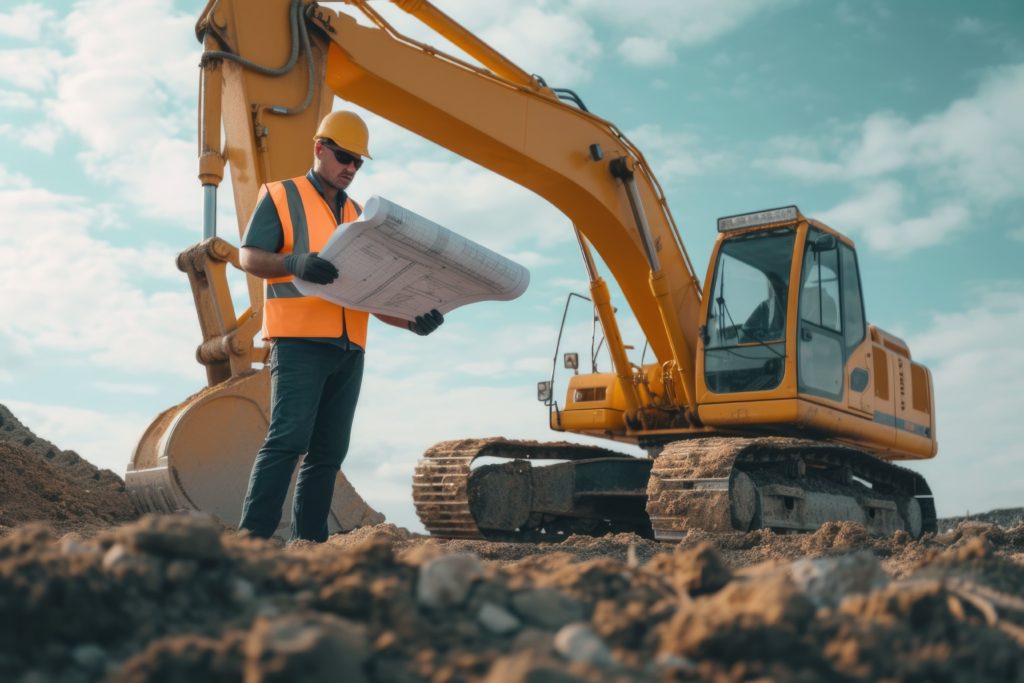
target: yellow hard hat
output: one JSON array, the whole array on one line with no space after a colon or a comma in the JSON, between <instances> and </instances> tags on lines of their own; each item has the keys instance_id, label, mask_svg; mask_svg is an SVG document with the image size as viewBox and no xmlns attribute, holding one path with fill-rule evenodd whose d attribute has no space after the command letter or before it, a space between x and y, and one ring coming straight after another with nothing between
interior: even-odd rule
<instances>
[{"instance_id":1,"label":"yellow hard hat","mask_svg":"<svg viewBox=\"0 0 1024 683\"><path fill-rule=\"evenodd\" d=\"M346 111L334 111L324 116L313 139L331 139L337 146L366 158L372 158L368 150L368 142L369 134L367 126L360 116L352 112Z\"/></svg>"}]
</instances>

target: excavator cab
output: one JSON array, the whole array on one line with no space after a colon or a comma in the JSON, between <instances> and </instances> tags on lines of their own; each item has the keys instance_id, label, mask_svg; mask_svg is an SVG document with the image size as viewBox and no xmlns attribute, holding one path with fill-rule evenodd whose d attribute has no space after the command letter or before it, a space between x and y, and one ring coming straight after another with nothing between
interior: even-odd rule
<instances>
[{"instance_id":1,"label":"excavator cab","mask_svg":"<svg viewBox=\"0 0 1024 683\"><path fill-rule=\"evenodd\" d=\"M702 422L717 427L759 429L802 435L826 433L836 439L896 458L927 458L935 454L931 378L926 368L912 361L905 343L866 322L856 253L852 241L826 225L806 218L794 206L719 219L719 237L712 255L705 292L696 379Z\"/></svg>"}]
</instances>

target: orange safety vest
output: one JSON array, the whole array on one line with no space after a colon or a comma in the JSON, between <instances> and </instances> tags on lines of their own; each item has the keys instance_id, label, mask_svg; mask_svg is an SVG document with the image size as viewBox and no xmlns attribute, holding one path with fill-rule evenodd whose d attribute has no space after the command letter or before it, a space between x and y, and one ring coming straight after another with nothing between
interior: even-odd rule
<instances>
[{"instance_id":1,"label":"orange safety vest","mask_svg":"<svg viewBox=\"0 0 1024 683\"><path fill-rule=\"evenodd\" d=\"M344 307L314 296L304 296L294 285L292 274L281 277L267 278L264 285L265 301L262 331L263 339L286 337L315 337L340 338L346 333L349 340L365 349L368 323L368 312ZM283 245L278 253L307 253L321 250L337 226L332 210L307 177L303 176L283 181L268 183L261 188L260 198L269 193L277 211L283 230ZM342 223L357 220L361 209L348 197L342 211Z\"/></svg>"}]
</instances>

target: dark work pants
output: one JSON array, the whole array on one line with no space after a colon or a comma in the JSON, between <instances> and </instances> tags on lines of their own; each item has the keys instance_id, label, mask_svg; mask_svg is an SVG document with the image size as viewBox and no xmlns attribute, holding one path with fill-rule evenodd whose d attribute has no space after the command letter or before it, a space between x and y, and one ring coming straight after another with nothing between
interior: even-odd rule
<instances>
[{"instance_id":1,"label":"dark work pants","mask_svg":"<svg viewBox=\"0 0 1024 683\"><path fill-rule=\"evenodd\" d=\"M291 537L323 542L328 536L327 522L337 473L348 449L352 424L362 379L364 356L362 351L350 351L332 344L301 339L279 339L274 341L269 358L271 377L271 418L266 440L256 456L243 506L240 527L259 537L269 538L277 529L293 471L300 455L306 454L297 477L293 502Z\"/></svg>"}]
</instances>

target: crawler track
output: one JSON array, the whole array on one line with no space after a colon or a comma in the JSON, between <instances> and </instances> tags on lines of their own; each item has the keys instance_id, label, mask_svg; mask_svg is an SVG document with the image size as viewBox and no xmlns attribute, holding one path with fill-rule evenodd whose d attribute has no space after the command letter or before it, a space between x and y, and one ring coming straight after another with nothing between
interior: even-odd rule
<instances>
[{"instance_id":1,"label":"crawler track","mask_svg":"<svg viewBox=\"0 0 1024 683\"><path fill-rule=\"evenodd\" d=\"M921 475L852 448L810 440L781 437L703 437L669 443L655 459L648 484L646 508L656 539L676 540L692 529L727 531L758 528L762 511L753 494L740 495L736 480L746 478L748 491L788 491L843 496L890 509L907 525L918 524L923 533L936 530L936 514L929 487ZM469 480L473 462L483 457L537 461L550 460L572 461L599 458L622 458L622 453L565 442L550 443L492 438L441 442L430 448L416 466L412 493L417 514L431 535L447 538L483 539L497 536L478 526L470 506ZM500 534L501 540L533 540L532 530L523 529L512 534ZM777 516L764 525L773 528L799 528L779 524Z\"/></svg>"},{"instance_id":2,"label":"crawler track","mask_svg":"<svg viewBox=\"0 0 1024 683\"><path fill-rule=\"evenodd\" d=\"M418 516L431 535L448 538L483 539L485 534L477 525L470 508L468 484L472 461L487 456L507 459L544 460L575 460L604 457L622 457L622 454L600 448L565 442L543 442L510 440L501 438L471 439L441 442L428 449L416 466L413 481L413 499Z\"/></svg>"},{"instance_id":3,"label":"crawler track","mask_svg":"<svg viewBox=\"0 0 1024 683\"><path fill-rule=\"evenodd\" d=\"M762 479L773 474L791 488L799 488L804 480L801 474L808 469L821 473L818 477L835 481L831 488L855 497L867 495L900 501L916 500L920 508L921 532L936 531L936 513L930 489L921 475L908 469L883 461L856 449L809 440L780 437L747 438L731 437L714 437L679 441L668 444L655 460L648 488L647 510L656 538L666 540L678 539L689 529L697 528L714 531L744 530L733 505L731 481L738 471ZM854 478L870 483L872 490L857 484L841 483ZM740 511L740 518L748 512L753 519L755 510ZM908 516L908 512L901 508L901 515Z\"/></svg>"}]
</instances>

